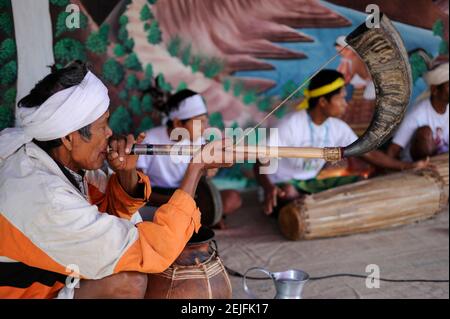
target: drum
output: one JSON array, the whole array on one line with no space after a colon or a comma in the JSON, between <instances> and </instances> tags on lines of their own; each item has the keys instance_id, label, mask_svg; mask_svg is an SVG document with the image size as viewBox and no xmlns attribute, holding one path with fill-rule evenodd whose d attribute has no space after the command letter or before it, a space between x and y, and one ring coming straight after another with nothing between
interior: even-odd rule
<instances>
[{"instance_id":1,"label":"drum","mask_svg":"<svg viewBox=\"0 0 450 319\"><path fill-rule=\"evenodd\" d=\"M213 231L205 227L201 227L199 233L194 235L190 240L180 255L176 260L168 269L161 273L148 275L148 287L152 287L147 291L146 298L157 299L230 299L232 295L232 287L226 270L221 260L218 255L217 247L213 239L214 235Z\"/></svg>"},{"instance_id":2,"label":"drum","mask_svg":"<svg viewBox=\"0 0 450 319\"><path fill-rule=\"evenodd\" d=\"M210 179L203 177L199 181L194 199L201 213L201 224L208 227L214 226L222 219L223 213L223 209L222 200L220 192ZM148 206L144 207L139 210L143 219L147 221L151 221L158 207L150 202ZM171 195L177 190L173 188L169 189L166 188L152 187L152 192L167 195Z\"/></svg>"},{"instance_id":3,"label":"drum","mask_svg":"<svg viewBox=\"0 0 450 319\"><path fill-rule=\"evenodd\" d=\"M437 170L439 174L443 179L448 187L449 185L449 153L445 153L430 158L430 162L435 165Z\"/></svg>"},{"instance_id":4,"label":"drum","mask_svg":"<svg viewBox=\"0 0 450 319\"><path fill-rule=\"evenodd\" d=\"M281 209L278 218L281 231L286 237L292 240L321 238L338 236L371 231L391 227L407 224L431 217L442 210L446 206L448 199L448 193L445 183L438 173L430 170L424 170L418 172L410 171L393 174L362 181L311 195L306 196L292 202Z\"/></svg>"},{"instance_id":5,"label":"drum","mask_svg":"<svg viewBox=\"0 0 450 319\"><path fill-rule=\"evenodd\" d=\"M209 227L215 225L222 219L223 213L223 208L221 196L220 192L210 179L205 177L202 177L199 182L197 188L195 199L196 203L200 210L201 214L201 221L202 225Z\"/></svg>"}]
</instances>

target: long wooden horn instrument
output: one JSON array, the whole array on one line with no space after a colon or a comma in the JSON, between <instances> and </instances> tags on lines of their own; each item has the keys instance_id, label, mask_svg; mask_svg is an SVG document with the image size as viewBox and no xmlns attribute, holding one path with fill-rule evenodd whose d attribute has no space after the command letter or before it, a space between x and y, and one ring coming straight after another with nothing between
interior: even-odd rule
<instances>
[{"instance_id":1,"label":"long wooden horn instrument","mask_svg":"<svg viewBox=\"0 0 450 319\"><path fill-rule=\"evenodd\" d=\"M236 154L240 154L245 157L252 155L269 158L273 157L282 158L318 158L330 161L336 161L345 157L356 156L363 154L377 148L387 140L402 120L411 95L412 83L412 76L407 52L399 34L387 16L381 13L379 26L370 28L364 22L346 37L346 42L356 51L366 64L373 80L376 92L376 103L374 115L368 129L357 141L345 147L322 148L308 147L279 147L233 146L231 151ZM200 146L178 146L174 152L174 145L151 145L137 144L132 148L132 153L142 155L192 155L198 152ZM305 83L295 91L300 89ZM285 100L277 108L281 106Z\"/></svg>"}]
</instances>

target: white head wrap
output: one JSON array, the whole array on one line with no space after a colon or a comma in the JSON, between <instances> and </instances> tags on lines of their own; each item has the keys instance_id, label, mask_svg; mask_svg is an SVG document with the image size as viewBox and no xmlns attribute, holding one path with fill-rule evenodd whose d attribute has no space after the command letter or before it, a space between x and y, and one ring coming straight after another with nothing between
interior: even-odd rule
<instances>
[{"instance_id":1,"label":"white head wrap","mask_svg":"<svg viewBox=\"0 0 450 319\"><path fill-rule=\"evenodd\" d=\"M92 123L102 116L108 110L110 99L109 101L108 90L104 84L92 73L88 72L82 82L78 85L63 90L53 95L38 107L29 108L23 107L18 107L16 117L17 127L13 128L8 128L0 132L0 161L7 158L25 144L35 139L41 141L47 141L63 137Z\"/></svg>"},{"instance_id":2,"label":"white head wrap","mask_svg":"<svg viewBox=\"0 0 450 319\"><path fill-rule=\"evenodd\" d=\"M197 94L183 100L180 104L179 108L169 113L169 119L172 120L176 118L180 120L184 120L192 118L207 113L207 108L201 96Z\"/></svg>"},{"instance_id":3,"label":"white head wrap","mask_svg":"<svg viewBox=\"0 0 450 319\"><path fill-rule=\"evenodd\" d=\"M425 81L429 86L434 85L439 85L449 81L449 64L448 62L439 65L431 70L424 74L423 77Z\"/></svg>"},{"instance_id":4,"label":"white head wrap","mask_svg":"<svg viewBox=\"0 0 450 319\"><path fill-rule=\"evenodd\" d=\"M448 62L446 63L440 64L429 71L423 75L423 77L424 81L429 85L427 86L435 85L439 85L449 81L449 64ZM430 98L431 94L429 87L428 89L423 92L415 101L414 103L416 104L426 99Z\"/></svg>"}]
</instances>

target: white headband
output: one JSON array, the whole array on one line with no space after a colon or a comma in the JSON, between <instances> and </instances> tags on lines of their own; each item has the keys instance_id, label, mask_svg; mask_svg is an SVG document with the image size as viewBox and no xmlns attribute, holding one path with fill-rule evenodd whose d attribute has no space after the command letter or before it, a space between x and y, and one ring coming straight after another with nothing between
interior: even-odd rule
<instances>
[{"instance_id":1,"label":"white headband","mask_svg":"<svg viewBox=\"0 0 450 319\"><path fill-rule=\"evenodd\" d=\"M439 85L449 81L449 63L443 63L431 70L424 74L423 77L425 81L428 85Z\"/></svg>"},{"instance_id":2,"label":"white headband","mask_svg":"<svg viewBox=\"0 0 450 319\"><path fill-rule=\"evenodd\" d=\"M170 112L169 117L170 120L174 120L175 118L181 120L186 120L207 113L207 108L201 96L197 94L190 97L186 99L181 102L178 109Z\"/></svg>"},{"instance_id":3,"label":"white headband","mask_svg":"<svg viewBox=\"0 0 450 319\"><path fill-rule=\"evenodd\" d=\"M102 116L108 109L110 100L108 94L108 88L92 73L89 71L81 83L56 93L49 98L41 106L31 108L21 107L17 108L16 121L17 119L17 127L13 128L8 128L0 132L0 160L7 158L25 144L30 142L34 139L41 141L47 141L63 137L92 123Z\"/></svg>"}]
</instances>

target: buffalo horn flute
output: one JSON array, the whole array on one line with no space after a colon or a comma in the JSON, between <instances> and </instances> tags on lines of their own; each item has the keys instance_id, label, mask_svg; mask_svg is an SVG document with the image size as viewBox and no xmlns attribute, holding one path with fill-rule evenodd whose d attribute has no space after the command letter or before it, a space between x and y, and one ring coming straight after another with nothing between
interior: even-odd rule
<instances>
[{"instance_id":1,"label":"buffalo horn flute","mask_svg":"<svg viewBox=\"0 0 450 319\"><path fill-rule=\"evenodd\" d=\"M247 158L251 157L258 158L294 158L317 159L323 159L327 161L337 161L342 159L342 153L341 148L337 147L330 148L304 147L287 147L265 146L229 146L224 149L224 153L232 153L232 156L239 158ZM131 154L140 155L163 155L186 156L192 156L203 149L205 145L169 145L135 144L131 150Z\"/></svg>"}]
</instances>

